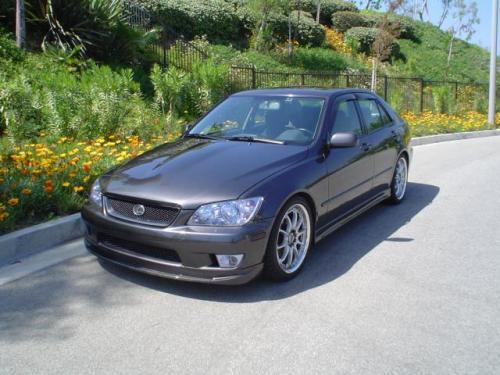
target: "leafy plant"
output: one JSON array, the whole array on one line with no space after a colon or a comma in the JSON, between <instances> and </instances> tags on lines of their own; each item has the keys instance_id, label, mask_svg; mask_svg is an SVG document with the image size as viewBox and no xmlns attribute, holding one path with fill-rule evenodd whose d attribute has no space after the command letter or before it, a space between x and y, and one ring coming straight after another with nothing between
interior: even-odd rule
<instances>
[{"instance_id":1,"label":"leafy plant","mask_svg":"<svg viewBox=\"0 0 500 375\"><path fill-rule=\"evenodd\" d=\"M331 22L332 28L339 32L344 33L348 30L355 27L363 27L367 26L367 21L364 15L356 12L348 11L337 12L332 14L331 18Z\"/></svg>"}]
</instances>

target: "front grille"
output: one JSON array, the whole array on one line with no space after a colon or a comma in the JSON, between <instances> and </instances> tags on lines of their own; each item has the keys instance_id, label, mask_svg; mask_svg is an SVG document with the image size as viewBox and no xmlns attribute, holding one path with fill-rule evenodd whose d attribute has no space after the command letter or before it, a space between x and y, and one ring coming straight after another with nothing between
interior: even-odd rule
<instances>
[{"instance_id":1,"label":"front grille","mask_svg":"<svg viewBox=\"0 0 500 375\"><path fill-rule=\"evenodd\" d=\"M119 218L140 223L165 227L171 224L177 216L179 209L174 207L163 207L140 203L139 202L134 202L108 197L105 198L106 205L106 210L109 215ZM139 203L144 207L144 213L141 215L136 215L133 210Z\"/></svg>"},{"instance_id":2,"label":"front grille","mask_svg":"<svg viewBox=\"0 0 500 375\"><path fill-rule=\"evenodd\" d=\"M98 242L104 246L113 249L120 250L132 253L143 255L154 258L171 262L180 263L180 259L176 251L143 244L111 236L104 234L98 234Z\"/></svg>"}]
</instances>

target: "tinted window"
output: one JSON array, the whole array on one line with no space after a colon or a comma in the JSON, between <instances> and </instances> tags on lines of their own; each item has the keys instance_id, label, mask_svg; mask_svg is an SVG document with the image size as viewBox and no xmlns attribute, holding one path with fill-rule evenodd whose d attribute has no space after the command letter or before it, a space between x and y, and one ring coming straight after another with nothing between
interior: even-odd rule
<instances>
[{"instance_id":1,"label":"tinted window","mask_svg":"<svg viewBox=\"0 0 500 375\"><path fill-rule=\"evenodd\" d=\"M333 125L332 133L345 132L351 132L355 134L360 135L362 131L361 125L355 108L354 101L344 101L339 104L336 111L334 120Z\"/></svg>"},{"instance_id":2,"label":"tinted window","mask_svg":"<svg viewBox=\"0 0 500 375\"><path fill-rule=\"evenodd\" d=\"M363 119L369 132L372 132L384 126L384 122L383 120L377 104L375 100L362 99L358 101Z\"/></svg>"},{"instance_id":3,"label":"tinted window","mask_svg":"<svg viewBox=\"0 0 500 375\"><path fill-rule=\"evenodd\" d=\"M382 123L385 125L392 123L392 120L383 106L379 103L376 104L378 104L378 108L381 115Z\"/></svg>"},{"instance_id":4,"label":"tinted window","mask_svg":"<svg viewBox=\"0 0 500 375\"><path fill-rule=\"evenodd\" d=\"M190 133L208 134L219 138L246 137L263 138L273 140L282 141L293 144L310 144L317 130L324 102L322 98L303 97L269 96L256 95L256 96L231 96L216 107L197 123Z\"/></svg>"}]
</instances>

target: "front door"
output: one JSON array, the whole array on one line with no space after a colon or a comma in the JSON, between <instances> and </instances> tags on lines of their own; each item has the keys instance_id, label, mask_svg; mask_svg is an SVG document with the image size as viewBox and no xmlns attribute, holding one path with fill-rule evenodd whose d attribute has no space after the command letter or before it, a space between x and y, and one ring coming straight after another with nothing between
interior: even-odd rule
<instances>
[{"instance_id":1,"label":"front door","mask_svg":"<svg viewBox=\"0 0 500 375\"><path fill-rule=\"evenodd\" d=\"M352 94L340 98L334 103L332 121L330 128L329 137L338 132L351 132L359 136L359 145L347 148L331 148L327 156L327 166L329 183L328 220L330 224L341 219L363 202L369 198L372 188L372 179L374 171L374 163L370 148L366 142L366 135L356 109L355 98Z\"/></svg>"}]
</instances>

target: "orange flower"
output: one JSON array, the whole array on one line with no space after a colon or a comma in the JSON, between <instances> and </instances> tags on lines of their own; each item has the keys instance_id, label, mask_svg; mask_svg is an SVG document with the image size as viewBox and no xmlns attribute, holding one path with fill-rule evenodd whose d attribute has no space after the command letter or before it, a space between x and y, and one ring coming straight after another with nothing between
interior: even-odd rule
<instances>
[{"instance_id":1,"label":"orange flower","mask_svg":"<svg viewBox=\"0 0 500 375\"><path fill-rule=\"evenodd\" d=\"M30 195L31 193L31 189L27 188L23 188L21 192L24 195Z\"/></svg>"},{"instance_id":2,"label":"orange flower","mask_svg":"<svg viewBox=\"0 0 500 375\"><path fill-rule=\"evenodd\" d=\"M12 198L8 200L7 203L11 206L15 206L19 203L19 199L17 198Z\"/></svg>"},{"instance_id":3,"label":"orange flower","mask_svg":"<svg viewBox=\"0 0 500 375\"><path fill-rule=\"evenodd\" d=\"M89 173L90 171L90 163L84 163L83 166L83 170L85 173Z\"/></svg>"},{"instance_id":4,"label":"orange flower","mask_svg":"<svg viewBox=\"0 0 500 375\"><path fill-rule=\"evenodd\" d=\"M52 180L46 180L44 183L44 192L47 193L51 193L53 190L53 184Z\"/></svg>"}]
</instances>

